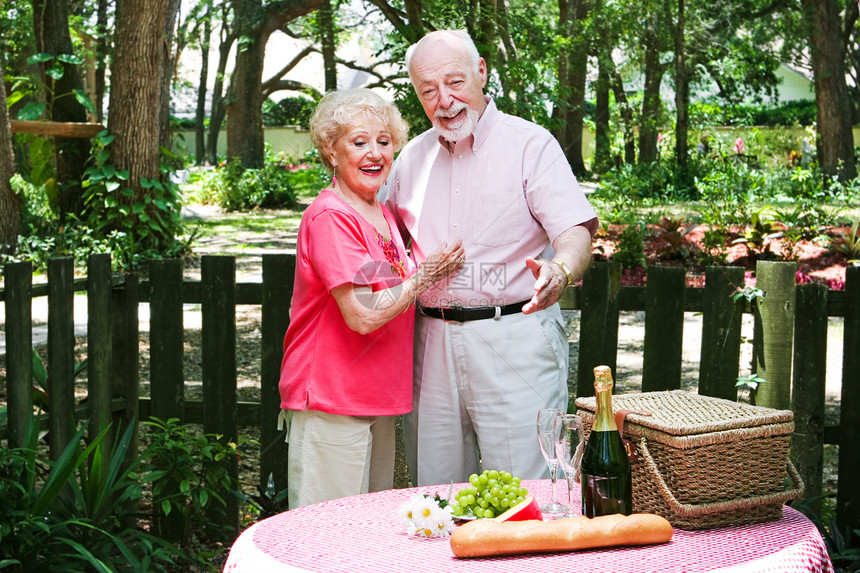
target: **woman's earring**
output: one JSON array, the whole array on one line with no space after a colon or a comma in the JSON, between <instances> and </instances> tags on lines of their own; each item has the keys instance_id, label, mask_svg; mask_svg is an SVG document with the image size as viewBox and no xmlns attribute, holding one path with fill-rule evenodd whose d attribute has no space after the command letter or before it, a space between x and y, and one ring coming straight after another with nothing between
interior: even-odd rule
<instances>
[{"instance_id":1,"label":"woman's earring","mask_svg":"<svg viewBox=\"0 0 860 573\"><path fill-rule=\"evenodd\" d=\"M332 187L335 188L337 187L337 180L336 175L337 171L337 167L334 167L333 171L332 182Z\"/></svg>"}]
</instances>

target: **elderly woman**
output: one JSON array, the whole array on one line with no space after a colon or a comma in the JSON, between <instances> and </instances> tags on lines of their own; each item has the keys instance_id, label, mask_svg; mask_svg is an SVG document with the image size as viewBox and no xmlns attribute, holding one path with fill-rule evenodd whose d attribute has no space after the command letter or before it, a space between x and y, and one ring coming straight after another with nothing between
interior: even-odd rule
<instances>
[{"instance_id":1,"label":"elderly woman","mask_svg":"<svg viewBox=\"0 0 860 573\"><path fill-rule=\"evenodd\" d=\"M414 307L415 298L462 265L463 249L459 238L450 245L443 245L416 269L408 255L391 213L377 201L376 193L388 176L395 152L404 145L408 129L396 108L369 89L330 92L321 99L311 120L311 138L326 168L332 173L332 181L303 213L297 241L297 263L290 324L285 337L280 382L282 417L288 424L288 460L289 504L293 508L330 499L391 488L393 484L395 416L411 410Z\"/></svg>"}]
</instances>

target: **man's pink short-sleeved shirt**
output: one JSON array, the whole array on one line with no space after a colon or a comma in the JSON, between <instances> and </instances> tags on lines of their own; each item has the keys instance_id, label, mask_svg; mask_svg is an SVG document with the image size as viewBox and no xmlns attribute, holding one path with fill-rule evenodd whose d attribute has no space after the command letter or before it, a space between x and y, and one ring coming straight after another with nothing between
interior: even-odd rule
<instances>
[{"instance_id":1,"label":"man's pink short-sleeved shirt","mask_svg":"<svg viewBox=\"0 0 860 573\"><path fill-rule=\"evenodd\" d=\"M401 227L412 240L411 248L416 261L420 262L443 243L458 237L463 237L466 263L460 272L425 292L418 301L424 306L492 306L509 304L530 299L534 294L535 277L525 264L526 257L552 256L551 244L560 233L574 226L585 225L593 234L597 226L597 219L575 177L559 144L547 130L531 122L500 112L488 97L488 104L471 136L453 146L441 141L436 130L430 129L409 142L399 156L380 195L380 200L393 211Z\"/></svg>"},{"instance_id":2,"label":"man's pink short-sleeved shirt","mask_svg":"<svg viewBox=\"0 0 860 573\"><path fill-rule=\"evenodd\" d=\"M414 309L409 309L375 331L365 335L353 331L346 324L331 290L346 283L372 287L375 292L399 284L402 280L392 269L379 245L374 227L330 190L324 190L304 212L297 240L297 264L290 322L285 338L280 381L281 409L311 409L339 415L396 415L408 412L412 406L412 372ZM400 255L413 273L414 265L406 258L404 246L391 212L382 208Z\"/></svg>"}]
</instances>

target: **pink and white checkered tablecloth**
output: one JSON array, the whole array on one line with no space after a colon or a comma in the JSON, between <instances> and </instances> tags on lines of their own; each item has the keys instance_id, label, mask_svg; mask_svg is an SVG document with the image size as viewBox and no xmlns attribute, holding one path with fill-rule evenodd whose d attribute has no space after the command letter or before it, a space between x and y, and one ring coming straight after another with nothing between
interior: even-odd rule
<instances>
[{"instance_id":1,"label":"pink and white checkered tablecloth","mask_svg":"<svg viewBox=\"0 0 860 573\"><path fill-rule=\"evenodd\" d=\"M766 523L700 531L676 530L671 542L661 545L494 558L456 559L451 552L448 539L409 537L398 522L397 509L414 493L438 494L445 499L449 486L432 486L423 488L392 490L334 500L285 512L257 523L243 532L232 547L224 571L257 573L278 572L389 572L396 571L444 573L451 572L513 573L517 571L579 573L674 573L718 572L723 573L788 573L801 572L832 573L833 569L821 536L814 525L803 515L790 507L784 507L782 520ZM523 483L543 505L548 499L550 490L549 480L531 480ZM559 497L566 499L565 481L558 480Z\"/></svg>"}]
</instances>

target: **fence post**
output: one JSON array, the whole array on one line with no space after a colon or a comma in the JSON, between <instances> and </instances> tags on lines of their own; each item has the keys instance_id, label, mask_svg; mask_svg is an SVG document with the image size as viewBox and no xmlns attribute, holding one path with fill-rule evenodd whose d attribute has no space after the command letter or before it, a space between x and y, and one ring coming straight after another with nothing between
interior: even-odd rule
<instances>
[{"instance_id":1,"label":"fence post","mask_svg":"<svg viewBox=\"0 0 860 573\"><path fill-rule=\"evenodd\" d=\"M744 300L733 300L734 293L744 285L744 269L740 267L710 267L706 268L703 308L703 321L700 360L698 394L737 401L736 383L740 367L740 343L744 304Z\"/></svg>"},{"instance_id":2,"label":"fence post","mask_svg":"<svg viewBox=\"0 0 860 573\"><path fill-rule=\"evenodd\" d=\"M582 301L576 396L592 396L594 391L592 369L598 365L608 365L615 375L617 360L619 313L619 295L621 288L621 265L614 262L595 261L591 263L584 276L581 289Z\"/></svg>"},{"instance_id":3,"label":"fence post","mask_svg":"<svg viewBox=\"0 0 860 573\"><path fill-rule=\"evenodd\" d=\"M843 534L851 527L856 528L860 520L860 491L856 486L856 479L860 472L860 450L857 446L860 441L860 350L860 291L860 267L850 265L846 270L846 309L844 325L842 388L840 404L839 447L837 507L837 522ZM859 543L856 535L853 543Z\"/></svg>"},{"instance_id":4,"label":"fence post","mask_svg":"<svg viewBox=\"0 0 860 573\"><path fill-rule=\"evenodd\" d=\"M202 283L201 288L202 310L202 373L203 399L205 406L203 410L203 428L205 433L220 434L226 442L235 441L237 437L236 313L235 308L235 258L227 256L204 256L201 260ZM238 530L238 500L233 496L225 496L225 516L215 512L209 516L212 522L233 528L233 537ZM238 479L238 466L235 458L229 457L224 462L227 470L233 478Z\"/></svg>"},{"instance_id":5,"label":"fence post","mask_svg":"<svg viewBox=\"0 0 860 573\"><path fill-rule=\"evenodd\" d=\"M795 427L791 447L791 458L797 466L805 487L802 505L808 509L811 515L821 515L821 506L823 459L828 316L827 311L827 295L828 289L824 284L814 284L797 285L796 298L793 389L791 398Z\"/></svg>"},{"instance_id":6,"label":"fence post","mask_svg":"<svg viewBox=\"0 0 860 573\"><path fill-rule=\"evenodd\" d=\"M74 421L69 415L75 408L74 398L75 358L74 301L74 261L72 257L52 258L48 262L48 340L49 429L50 454L53 459L57 459L76 432Z\"/></svg>"},{"instance_id":7,"label":"fence post","mask_svg":"<svg viewBox=\"0 0 860 573\"><path fill-rule=\"evenodd\" d=\"M651 266L647 270L646 303L644 337L642 388L643 392L680 389L683 340L686 268L680 267L667 267Z\"/></svg>"},{"instance_id":8,"label":"fence post","mask_svg":"<svg viewBox=\"0 0 860 573\"><path fill-rule=\"evenodd\" d=\"M33 376L32 343L32 263L28 261L4 264L6 322L5 326L7 382L7 429L11 443L24 447L28 428L33 418Z\"/></svg>"},{"instance_id":9,"label":"fence post","mask_svg":"<svg viewBox=\"0 0 860 573\"><path fill-rule=\"evenodd\" d=\"M758 300L754 308L755 332L753 363L753 372L767 381L758 386L755 396L756 405L779 409L789 409L791 392L791 369L795 300L796 263L765 261L758 261L756 268L757 286L765 292L765 297Z\"/></svg>"},{"instance_id":10,"label":"fence post","mask_svg":"<svg viewBox=\"0 0 860 573\"><path fill-rule=\"evenodd\" d=\"M95 254L88 257L87 272L87 294L88 316L87 334L88 386L87 400L90 424L87 431L91 440L109 425L112 416L111 403L112 399L111 390L112 351L111 314L111 254ZM113 442L112 435L106 435L104 445L109 452Z\"/></svg>"},{"instance_id":11,"label":"fence post","mask_svg":"<svg viewBox=\"0 0 860 573\"><path fill-rule=\"evenodd\" d=\"M183 356L184 352L183 341L184 334L182 261L178 259L163 259L150 261L150 296L150 415L165 420L176 417L181 421L185 419Z\"/></svg>"},{"instance_id":12,"label":"fence post","mask_svg":"<svg viewBox=\"0 0 860 573\"><path fill-rule=\"evenodd\" d=\"M128 460L134 459L138 453L139 401L139 317L138 309L139 297L139 279L136 273L123 274L124 279L121 287L111 289L111 305L113 357L111 373L112 383L115 395L125 400L124 410L114 415L118 428L117 434L121 435L129 424L135 424L127 455Z\"/></svg>"},{"instance_id":13,"label":"fence post","mask_svg":"<svg viewBox=\"0 0 860 573\"><path fill-rule=\"evenodd\" d=\"M185 421L185 413L183 357L184 350L183 291L182 261L178 259L154 259L149 263L150 345L150 415L165 421L174 418ZM177 511L165 516L159 504L154 504L153 520L157 533L167 539L182 540L186 526L184 515ZM163 478L166 483L165 496L179 491L179 483L173 483L169 475Z\"/></svg>"},{"instance_id":14,"label":"fence post","mask_svg":"<svg viewBox=\"0 0 860 573\"><path fill-rule=\"evenodd\" d=\"M283 355L283 341L290 319L289 313L293 289L296 260L296 255L278 254L267 254L262 256L263 277L262 290L261 344L262 348L261 369L261 395L260 404L261 444L260 493L265 492L269 475L273 476L276 493L287 488L287 447L282 433L277 431L277 420L280 409L280 395L279 390L280 368Z\"/></svg>"}]
</instances>

